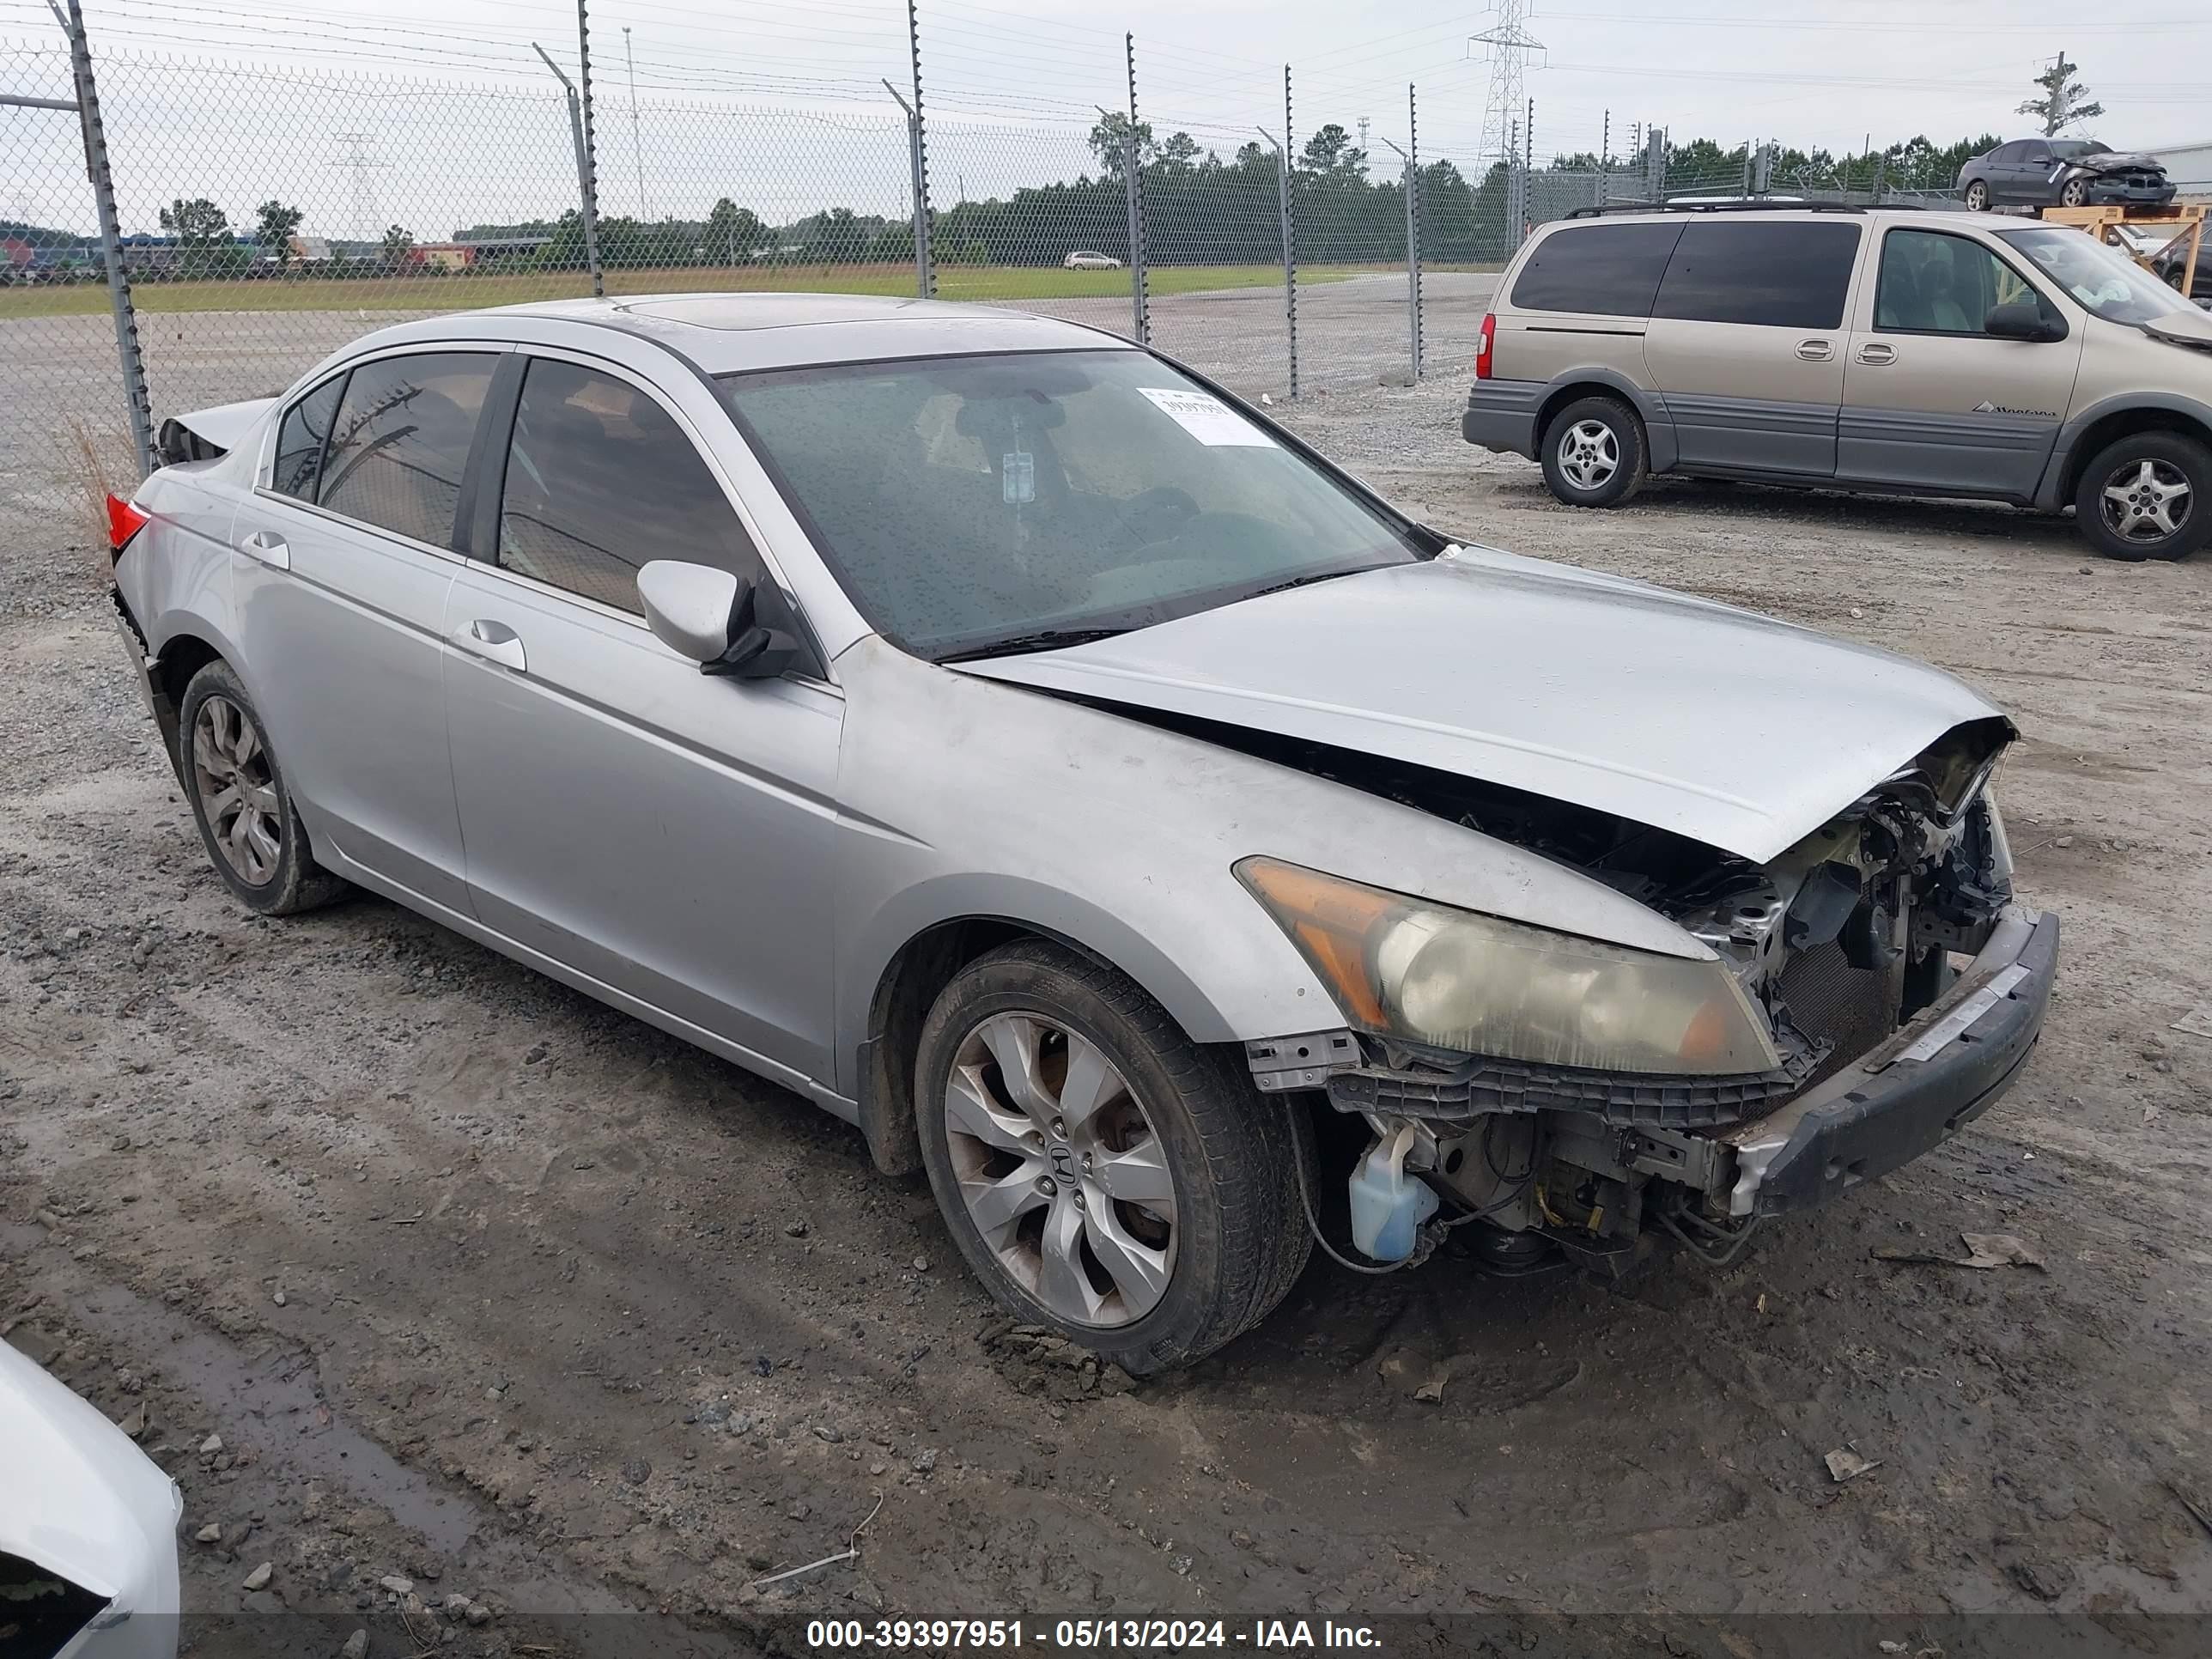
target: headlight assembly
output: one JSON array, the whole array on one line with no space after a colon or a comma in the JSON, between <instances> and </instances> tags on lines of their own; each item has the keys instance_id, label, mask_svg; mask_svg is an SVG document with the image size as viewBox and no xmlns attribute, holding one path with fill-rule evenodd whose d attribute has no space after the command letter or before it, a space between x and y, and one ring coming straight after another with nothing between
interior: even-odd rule
<instances>
[{"instance_id":1,"label":"headlight assembly","mask_svg":"<svg viewBox=\"0 0 2212 1659\"><path fill-rule=\"evenodd\" d=\"M1402 896L1261 856L1237 864L1237 875L1279 923L1357 1028L1452 1050L1559 1066L1634 1073L1717 1075L1766 1071L1782 1063L1765 1024L1723 962L1675 957L1581 938Z\"/></svg>"}]
</instances>

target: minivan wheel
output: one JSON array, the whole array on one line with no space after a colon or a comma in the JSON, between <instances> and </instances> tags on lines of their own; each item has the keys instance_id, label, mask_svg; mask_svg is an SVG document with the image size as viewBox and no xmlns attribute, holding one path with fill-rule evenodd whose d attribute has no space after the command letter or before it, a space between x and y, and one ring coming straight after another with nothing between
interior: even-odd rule
<instances>
[{"instance_id":1,"label":"minivan wheel","mask_svg":"<svg viewBox=\"0 0 2212 1659\"><path fill-rule=\"evenodd\" d=\"M2149 559L2173 560L2189 556L2212 538L2212 449L2179 434L2153 430L2119 439L2099 453L2084 470L2076 493L2077 521L2087 540L2105 556L2131 562Z\"/></svg>"},{"instance_id":2,"label":"minivan wheel","mask_svg":"<svg viewBox=\"0 0 2212 1659\"><path fill-rule=\"evenodd\" d=\"M1977 179L1968 184L1964 195L1964 205L1970 211L1987 211L1990 204L1990 190L1985 181Z\"/></svg>"},{"instance_id":3,"label":"minivan wheel","mask_svg":"<svg viewBox=\"0 0 2212 1659\"><path fill-rule=\"evenodd\" d=\"M1005 1309L1143 1375L1203 1357L1259 1322L1290 1291L1310 1250L1297 1188L1297 1122L1288 1106L1265 1099L1231 1058L1193 1043L1146 993L1111 969L1058 945L1033 939L1008 945L968 965L945 987L924 1024L916 1058L916 1108L924 1165L947 1226L967 1263Z\"/></svg>"},{"instance_id":4,"label":"minivan wheel","mask_svg":"<svg viewBox=\"0 0 2212 1659\"><path fill-rule=\"evenodd\" d=\"M348 884L319 868L254 706L230 665L218 659L204 664L189 682L180 705L178 737L180 772L206 851L219 876L242 902L258 914L283 916L320 906L348 891Z\"/></svg>"},{"instance_id":5,"label":"minivan wheel","mask_svg":"<svg viewBox=\"0 0 2212 1659\"><path fill-rule=\"evenodd\" d=\"M1593 395L1569 404L1556 415L1547 429L1540 452L1544 477L1555 499L1575 507L1604 507L1624 502L1641 485L1647 453L1641 422L1633 410L1616 398Z\"/></svg>"}]
</instances>

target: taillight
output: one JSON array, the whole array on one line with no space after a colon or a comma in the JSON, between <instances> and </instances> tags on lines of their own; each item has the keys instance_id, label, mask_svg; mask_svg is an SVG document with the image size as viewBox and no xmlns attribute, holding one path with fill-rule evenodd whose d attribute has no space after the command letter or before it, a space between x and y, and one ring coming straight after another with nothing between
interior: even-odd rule
<instances>
[{"instance_id":1,"label":"taillight","mask_svg":"<svg viewBox=\"0 0 2212 1659\"><path fill-rule=\"evenodd\" d=\"M150 520L150 515L138 508L131 501L111 492L106 495L112 559L118 559L131 540Z\"/></svg>"},{"instance_id":2,"label":"taillight","mask_svg":"<svg viewBox=\"0 0 2212 1659\"><path fill-rule=\"evenodd\" d=\"M1478 349L1475 360L1475 372L1477 380L1489 380L1492 374L1492 355L1495 331L1495 313L1486 313L1481 321Z\"/></svg>"}]
</instances>

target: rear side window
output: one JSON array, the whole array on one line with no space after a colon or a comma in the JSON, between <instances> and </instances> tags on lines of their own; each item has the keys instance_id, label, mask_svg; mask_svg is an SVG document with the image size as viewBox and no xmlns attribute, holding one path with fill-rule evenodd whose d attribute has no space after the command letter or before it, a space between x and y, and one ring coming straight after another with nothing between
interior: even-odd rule
<instances>
[{"instance_id":1,"label":"rear side window","mask_svg":"<svg viewBox=\"0 0 2212 1659\"><path fill-rule=\"evenodd\" d=\"M739 519L690 439L656 399L626 381L559 360L540 358L528 366L516 415L501 497L497 562L502 568L632 613L641 612L635 576L640 566L657 558L708 564L758 581L762 567Z\"/></svg>"},{"instance_id":2,"label":"rear side window","mask_svg":"<svg viewBox=\"0 0 2212 1659\"><path fill-rule=\"evenodd\" d=\"M1861 231L1856 223L1828 222L1750 222L1703 220L1686 226L1659 288L1653 314L1656 318L1822 330L1838 328L1842 320Z\"/></svg>"},{"instance_id":3,"label":"rear side window","mask_svg":"<svg viewBox=\"0 0 2212 1659\"><path fill-rule=\"evenodd\" d=\"M1642 318L1650 316L1656 291L1684 228L1680 223L1596 223L1554 232L1540 243L1516 279L1510 302L1519 309L1604 314Z\"/></svg>"},{"instance_id":4,"label":"rear side window","mask_svg":"<svg viewBox=\"0 0 2212 1659\"><path fill-rule=\"evenodd\" d=\"M325 447L346 377L341 374L320 385L293 406L281 423L270 483L278 492L307 501L315 500Z\"/></svg>"},{"instance_id":5,"label":"rear side window","mask_svg":"<svg viewBox=\"0 0 2212 1659\"><path fill-rule=\"evenodd\" d=\"M460 485L477 421L496 360L493 354L447 352L385 358L360 366L349 378L322 469L319 504L336 513L440 548L453 549Z\"/></svg>"}]
</instances>

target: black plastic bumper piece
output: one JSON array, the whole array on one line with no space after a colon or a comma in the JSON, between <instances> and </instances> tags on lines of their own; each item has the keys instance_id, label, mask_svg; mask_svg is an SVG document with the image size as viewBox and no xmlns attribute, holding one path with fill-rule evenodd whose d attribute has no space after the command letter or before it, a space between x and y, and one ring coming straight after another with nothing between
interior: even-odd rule
<instances>
[{"instance_id":1,"label":"black plastic bumper piece","mask_svg":"<svg viewBox=\"0 0 2212 1659\"><path fill-rule=\"evenodd\" d=\"M1782 1066L1766 1072L1705 1077L1643 1074L1555 1066L1482 1057L1471 1058L1447 1069L1413 1072L1369 1066L1334 1074L1326 1085L1332 1106L1347 1113L1374 1111L1443 1121L1469 1121L1489 1114L1565 1110L1595 1114L1609 1125L1626 1127L1698 1128L1735 1123L1771 1109L1804 1088L1820 1054L1793 1038Z\"/></svg>"},{"instance_id":2,"label":"black plastic bumper piece","mask_svg":"<svg viewBox=\"0 0 2212 1659\"><path fill-rule=\"evenodd\" d=\"M2014 962L2023 971L1978 1016L1924 1059L1913 1059L1914 1044L1878 1073L1860 1076L1844 1093L1802 1112L1781 1149L1765 1158L1752 1196L1751 1213L1763 1216L1808 1208L1832 1200L1860 1182L1891 1172L1926 1152L1988 1109L2016 1079L2040 1035L2056 975L2059 933L2058 918L2046 914L2035 920ZM1740 1141L1748 1156L1759 1126L1749 1126ZM1981 963L2002 974L2006 963ZM1928 1029L1942 1027L1941 1012Z\"/></svg>"}]
</instances>

